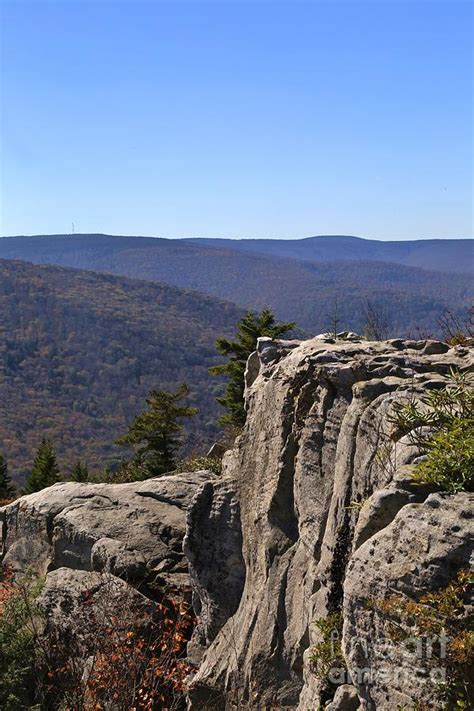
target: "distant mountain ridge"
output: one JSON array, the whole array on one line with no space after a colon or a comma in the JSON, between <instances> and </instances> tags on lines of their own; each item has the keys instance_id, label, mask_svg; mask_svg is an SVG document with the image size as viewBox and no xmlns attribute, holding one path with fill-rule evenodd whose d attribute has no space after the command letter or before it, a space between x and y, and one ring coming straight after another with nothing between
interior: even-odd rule
<instances>
[{"instance_id":1,"label":"distant mountain ridge","mask_svg":"<svg viewBox=\"0 0 474 711\"><path fill-rule=\"evenodd\" d=\"M351 236L316 236L301 239L289 240L253 239L237 240L196 238L188 240L193 243L204 243L210 246L226 246L233 249L283 257L288 257L310 261L338 261L342 260L373 261L383 261L432 270L461 273L474 273L474 240L466 239L437 239L397 241L380 241Z\"/></svg>"},{"instance_id":2,"label":"distant mountain ridge","mask_svg":"<svg viewBox=\"0 0 474 711\"><path fill-rule=\"evenodd\" d=\"M242 252L308 261L381 261L437 271L474 274L474 239L441 239L382 241L352 236L337 235L331 236L318 236L299 239L251 239L195 238L171 239L135 236L112 236L101 234L47 235L6 237L0 238L0 257L24 259L35 262L41 256L46 258L56 252L60 259L77 250L69 241L81 239L81 248L87 250L90 259L94 255L100 258L106 240L120 240L120 249L136 249L159 248L165 250L182 249L183 243L200 249L205 246L220 251ZM40 238L43 244L38 244Z\"/></svg>"},{"instance_id":3,"label":"distant mountain ridge","mask_svg":"<svg viewBox=\"0 0 474 711\"><path fill-rule=\"evenodd\" d=\"M447 308L461 315L467 310L473 294L473 278L468 274L428 270L392 262L363 259L343 259L324 262L281 255L264 254L255 249L264 242L274 248L308 249L306 245L319 244L329 246L335 238L320 238L282 243L275 241L185 240L174 240L140 237L118 237L96 234L0 238L0 257L22 259L36 263L51 264L123 275L132 278L164 282L228 300L249 308L272 307L279 318L294 320L309 334L327 330L336 304L341 328L362 331L366 320L366 311L369 303L384 313L391 335L438 334L437 321ZM345 237L346 250L384 248L383 243ZM407 259L415 248L400 243ZM421 250L424 243L417 243L416 249ZM464 264L470 263L464 253ZM466 241L459 240L464 250ZM453 241L455 254L457 242Z\"/></svg>"}]
</instances>

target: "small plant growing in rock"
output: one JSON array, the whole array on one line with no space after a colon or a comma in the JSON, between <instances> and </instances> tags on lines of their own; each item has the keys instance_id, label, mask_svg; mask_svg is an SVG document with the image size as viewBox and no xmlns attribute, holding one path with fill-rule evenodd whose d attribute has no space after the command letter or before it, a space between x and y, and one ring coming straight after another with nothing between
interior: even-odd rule
<instances>
[{"instance_id":1,"label":"small plant growing in rock","mask_svg":"<svg viewBox=\"0 0 474 711\"><path fill-rule=\"evenodd\" d=\"M310 658L311 670L325 685L329 685L337 680L340 684L341 676L341 670L346 670L346 665L342 650L342 628L343 620L341 612L334 612L326 617L315 620L314 623L320 632L321 640L312 647Z\"/></svg>"},{"instance_id":2,"label":"small plant growing in rock","mask_svg":"<svg viewBox=\"0 0 474 711\"><path fill-rule=\"evenodd\" d=\"M351 500L350 504L344 508L347 510L351 510L360 511L368 500L368 498L367 497L360 500L354 499L356 500Z\"/></svg>"},{"instance_id":3,"label":"small plant growing in rock","mask_svg":"<svg viewBox=\"0 0 474 711\"><path fill-rule=\"evenodd\" d=\"M415 480L421 483L431 483L444 490L454 493L458 491L474 491L474 422L464 421L455 422L447 431L441 431L432 437L429 442L426 460L420 463L416 469Z\"/></svg>"},{"instance_id":4,"label":"small plant growing in rock","mask_svg":"<svg viewBox=\"0 0 474 711\"><path fill-rule=\"evenodd\" d=\"M388 637L395 642L405 641L416 646L416 640L430 640L436 643L429 646L434 659L446 669L446 682L440 690L440 709L451 708L464 709L472 708L474 701L474 691L472 677L472 666L474 659L474 632L472 628L472 617L468 613L467 605L473 579L469 570L460 570L453 581L439 590L425 594L416 600L397 593L383 600L370 599L366 603L366 607L382 614L386 621Z\"/></svg>"},{"instance_id":5,"label":"small plant growing in rock","mask_svg":"<svg viewBox=\"0 0 474 711\"><path fill-rule=\"evenodd\" d=\"M434 485L438 488L453 493L460 491L474 491L474 376L468 373L451 371L447 387L437 390L430 390L418 399L405 404L396 403L390 419L397 429L397 436L407 434L426 456L424 461L417 466L414 477L416 481Z\"/></svg>"}]
</instances>

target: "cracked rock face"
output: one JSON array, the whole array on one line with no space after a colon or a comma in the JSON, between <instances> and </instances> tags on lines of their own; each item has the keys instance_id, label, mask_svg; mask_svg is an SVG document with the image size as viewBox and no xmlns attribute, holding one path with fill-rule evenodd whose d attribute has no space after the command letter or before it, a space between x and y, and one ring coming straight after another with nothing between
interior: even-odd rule
<instances>
[{"instance_id":1,"label":"cracked rock face","mask_svg":"<svg viewBox=\"0 0 474 711\"><path fill-rule=\"evenodd\" d=\"M188 560L190 573L194 580L193 601L198 623L191 642L188 646L188 656L193 663L199 663L204 650L214 639L225 622L237 609L242 592L245 576L245 569L242 554L242 536L240 524L240 511L234 490L228 480L206 483L194 499L187 515L187 533L184 539L183 550Z\"/></svg>"},{"instance_id":2,"label":"cracked rock face","mask_svg":"<svg viewBox=\"0 0 474 711\"><path fill-rule=\"evenodd\" d=\"M183 586L188 584L187 564L182 553L186 509L195 493L205 481L212 479L213 475L205 470L186 474L171 475L145 481L123 484L97 484L65 482L21 498L0 510L4 556L3 562L17 572L32 568L42 576L60 568L93 572L106 572L143 589L171 585Z\"/></svg>"},{"instance_id":3,"label":"cracked rock face","mask_svg":"<svg viewBox=\"0 0 474 711\"><path fill-rule=\"evenodd\" d=\"M410 579L417 591L440 585L443 576L421 572L426 547L414 548L408 535L396 543L394 531L401 533L404 522L420 514L431 551L438 551L438 568L463 566L466 559L455 551L465 550L470 528L467 524L451 538L445 536L449 521L467 505L462 494L436 509L440 526L430 529L430 503L423 503L430 492L410 485L410 467L421 454L407 439L395 441L388 417L395 402L413 397L427 388L444 387L450 367L465 369L472 365L472 355L467 348L452 348L434 341L365 342L352 334L350 340L338 341L325 337L301 343L261 340L248 365L246 376L247 423L233 450L224 456L223 477L197 494L188 513L185 551L188 555L197 611L200 615L197 644L206 647L189 692L191 710L235 708L312 710L328 706L333 711L358 708L391 711L390 690L355 684L349 675L340 690L319 680L310 663L311 649L321 638L314 621L345 610L344 642L351 636L377 633L361 612L360 599L373 587L382 597L387 594L410 549L422 560L418 572L425 583L418 585L415 570ZM381 567L376 567L370 551L375 544ZM393 559L388 567L385 560L390 549ZM347 654L349 670L356 664Z\"/></svg>"}]
</instances>

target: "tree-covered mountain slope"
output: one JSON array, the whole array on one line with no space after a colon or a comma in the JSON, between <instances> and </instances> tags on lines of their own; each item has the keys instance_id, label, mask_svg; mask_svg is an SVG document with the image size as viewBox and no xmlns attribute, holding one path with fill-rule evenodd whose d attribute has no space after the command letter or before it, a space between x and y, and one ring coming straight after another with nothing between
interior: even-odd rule
<instances>
[{"instance_id":1,"label":"tree-covered mountain slope","mask_svg":"<svg viewBox=\"0 0 474 711\"><path fill-rule=\"evenodd\" d=\"M126 236L115 237L99 234L57 235L6 237L0 240L0 258L14 258L37 262L53 263L102 270L104 266L103 261L121 254L122 258L117 265L124 265L129 257L131 270L135 260L132 254L135 250L152 249L154 255L187 254L204 256L208 253L206 248L212 248L218 252L247 253L319 262L344 261L380 261L437 271L460 273L474 273L474 241L469 239L452 239L384 241L339 235L310 237L302 239L228 239L194 238L182 240Z\"/></svg>"},{"instance_id":2,"label":"tree-covered mountain slope","mask_svg":"<svg viewBox=\"0 0 474 711\"><path fill-rule=\"evenodd\" d=\"M191 388L189 403L200 408L200 414L189 422L188 449L205 447L216 436L218 411L214 400L218 381L207 374L208 367L219 362L214 346L215 339L222 334L230 334L242 311L235 305L171 286L50 266L37 266L24 262L0 260L0 451L8 458L11 472L21 481L29 469L41 436L51 438L58 452L62 473L68 473L77 459L86 460L93 471L127 454L124 449L113 445L114 439L125 432L134 415L143 408L145 398L152 387L172 390L185 380Z\"/></svg>"},{"instance_id":3,"label":"tree-covered mountain slope","mask_svg":"<svg viewBox=\"0 0 474 711\"><path fill-rule=\"evenodd\" d=\"M414 240L384 241L365 239L353 236L316 236L297 240L254 239L236 240L194 239L190 241L196 244L205 244L211 246L228 247L235 250L247 251L275 256L288 257L309 261L381 261L439 271L459 273L474 273L474 241L467 239L436 239Z\"/></svg>"},{"instance_id":4,"label":"tree-covered mountain slope","mask_svg":"<svg viewBox=\"0 0 474 711\"><path fill-rule=\"evenodd\" d=\"M461 313L467 309L473 293L473 279L468 275L433 271L381 261L342 260L323 262L263 254L235 248L243 242L233 242L231 250L228 241L214 241L211 246L202 241L171 240L136 237L114 237L103 235L77 235L9 238L0 238L0 257L21 258L38 263L52 263L125 275L134 278L163 281L177 286L196 290L252 308L271 307L280 319L293 320L310 333L317 333L328 328L337 300L340 329L364 330L368 302L384 315L389 333L397 336L421 334L441 335L436 322L446 309ZM450 249L449 240L444 240L445 249ZM408 249L406 242L399 249ZM376 242L376 247L387 243Z\"/></svg>"}]
</instances>

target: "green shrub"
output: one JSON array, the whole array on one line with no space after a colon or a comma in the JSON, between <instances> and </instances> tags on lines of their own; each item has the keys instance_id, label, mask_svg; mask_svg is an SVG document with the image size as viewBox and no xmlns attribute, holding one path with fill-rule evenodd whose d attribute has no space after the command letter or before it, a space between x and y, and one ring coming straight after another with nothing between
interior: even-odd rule
<instances>
[{"instance_id":1,"label":"green shrub","mask_svg":"<svg viewBox=\"0 0 474 711\"><path fill-rule=\"evenodd\" d=\"M20 583L13 583L9 571L3 571L0 580L0 708L4 711L15 711L30 708L34 700L34 686L36 661L39 654L37 628L39 618L35 603L43 582L28 574Z\"/></svg>"},{"instance_id":2,"label":"green shrub","mask_svg":"<svg viewBox=\"0 0 474 711\"><path fill-rule=\"evenodd\" d=\"M474 491L474 421L464 420L457 420L447 429L439 432L431 437L427 443L427 455L426 460L419 464L415 471L414 478L416 482L432 484L441 489L453 493L460 491Z\"/></svg>"},{"instance_id":3,"label":"green shrub","mask_svg":"<svg viewBox=\"0 0 474 711\"><path fill-rule=\"evenodd\" d=\"M439 489L453 493L460 491L474 491L474 375L466 373L451 371L446 388L429 391L419 398L405 404L396 404L390 418L397 428L396 436L407 434L411 440L419 446L427 458L416 467L414 478L416 482L433 484Z\"/></svg>"},{"instance_id":4,"label":"green shrub","mask_svg":"<svg viewBox=\"0 0 474 711\"><path fill-rule=\"evenodd\" d=\"M208 470L216 474L221 474L222 468L222 460L216 457L209 457L202 456L198 457L190 457L178 462L177 469L178 472L192 472L202 470Z\"/></svg>"},{"instance_id":5,"label":"green shrub","mask_svg":"<svg viewBox=\"0 0 474 711\"><path fill-rule=\"evenodd\" d=\"M321 640L311 648L311 653L309 658L312 672L324 683L328 686L331 682L331 673L333 669L340 678L340 670L346 670L346 665L342 650L342 629L343 619L341 613L335 612L324 618L320 618L314 621L321 635Z\"/></svg>"}]
</instances>

